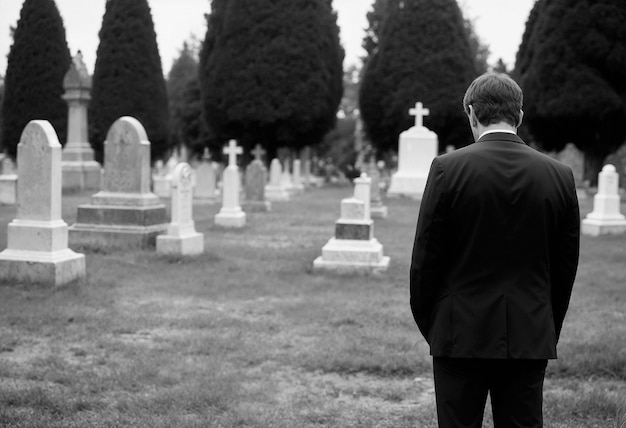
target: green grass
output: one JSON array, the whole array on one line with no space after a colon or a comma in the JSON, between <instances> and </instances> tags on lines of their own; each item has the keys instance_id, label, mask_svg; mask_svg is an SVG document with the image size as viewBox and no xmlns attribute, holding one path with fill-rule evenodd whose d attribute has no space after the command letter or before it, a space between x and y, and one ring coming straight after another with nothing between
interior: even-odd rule
<instances>
[{"instance_id":1,"label":"green grass","mask_svg":"<svg viewBox=\"0 0 626 428\"><path fill-rule=\"evenodd\" d=\"M274 203L271 213L251 213L243 230L225 230L212 225L219 206L195 206L196 229L205 234L205 254L189 258L160 255L154 252L104 250L87 254L87 281L56 289L3 282L0 286L0 427L436 427L430 357L427 347L413 323L408 304L408 271L418 204L408 199L388 199L390 218L376 221L375 234L392 260L389 271L380 276L312 274L312 262L333 233L341 199L350 196L350 188L325 188L308 192L287 203ZM559 360L550 362L545 387L545 427L626 427L626 269L623 260L626 236L597 237L583 237L580 270L559 347ZM64 196L63 217L68 224L74 223L76 204L88 202L88 193ZM6 248L6 226L15 216L15 207L0 207L0 248ZM591 200L581 201L583 216L591 209ZM493 426L488 415L484 426Z\"/></svg>"}]
</instances>

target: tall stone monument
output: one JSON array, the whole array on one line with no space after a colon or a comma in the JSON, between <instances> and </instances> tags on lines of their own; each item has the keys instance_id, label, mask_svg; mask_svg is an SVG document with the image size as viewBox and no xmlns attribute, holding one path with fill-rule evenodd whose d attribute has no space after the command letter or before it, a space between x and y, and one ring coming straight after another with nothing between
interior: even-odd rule
<instances>
[{"instance_id":1,"label":"tall stone monument","mask_svg":"<svg viewBox=\"0 0 626 428\"><path fill-rule=\"evenodd\" d=\"M610 164L604 166L602 170L599 174L598 183L598 192L594 197L593 211L582 221L581 230L583 234L595 236L606 234L620 234L626 232L626 217L620 213L620 200L618 184L618 175L614 166Z\"/></svg>"},{"instance_id":2,"label":"tall stone monument","mask_svg":"<svg viewBox=\"0 0 626 428\"><path fill-rule=\"evenodd\" d=\"M171 205L171 222L168 226L167 233L162 235L157 236L156 246L157 252L168 254L193 255L204 253L204 235L196 232L193 217L193 198L192 171L190 166L185 162L180 162L175 168L172 174Z\"/></svg>"},{"instance_id":3,"label":"tall stone monument","mask_svg":"<svg viewBox=\"0 0 626 428\"><path fill-rule=\"evenodd\" d=\"M213 203L217 200L216 189L216 172L214 166L212 165L211 158L208 148L205 149L201 162L196 169L196 185L194 188L194 201L200 203Z\"/></svg>"},{"instance_id":4,"label":"tall stone monument","mask_svg":"<svg viewBox=\"0 0 626 428\"><path fill-rule=\"evenodd\" d=\"M271 202L265 199L265 185L267 181L267 170L261 158L266 152L257 144L253 153L255 159L250 163L246 169L245 178L245 199L243 205L244 211L251 212L266 212L271 210Z\"/></svg>"},{"instance_id":5,"label":"tall stone monument","mask_svg":"<svg viewBox=\"0 0 626 428\"><path fill-rule=\"evenodd\" d=\"M88 140L88 121L87 110L90 99L91 79L82 58L80 50L73 60L63 82L65 93L62 98L68 103L68 129L67 140L62 153L63 189L81 190L86 189L99 190L101 183L101 165L94 160L94 152Z\"/></svg>"},{"instance_id":6,"label":"tall stone monument","mask_svg":"<svg viewBox=\"0 0 626 428\"><path fill-rule=\"evenodd\" d=\"M11 280L39 283L55 286L63 285L85 277L85 256L68 249L68 228L61 216L62 192L61 145L51 123L41 120L35 120L28 123L21 136L17 153L19 182L17 217L8 226L7 248L0 253L0 269L4 278Z\"/></svg>"},{"instance_id":7,"label":"tall stone monument","mask_svg":"<svg viewBox=\"0 0 626 428\"><path fill-rule=\"evenodd\" d=\"M383 204L381 196L380 184L381 178L379 170L375 160L375 156L372 155L366 167L367 175L371 178L370 207L371 218L386 218L388 214L388 208Z\"/></svg>"},{"instance_id":8,"label":"tall stone monument","mask_svg":"<svg viewBox=\"0 0 626 428\"><path fill-rule=\"evenodd\" d=\"M70 227L70 245L94 247L151 248L155 246L156 236L166 231L168 227L165 208L158 196L150 191L150 143L144 128L139 121L131 117L122 117L115 122L109 130L104 144L105 168L102 190L92 196L91 204L78 206L76 223Z\"/></svg>"},{"instance_id":9,"label":"tall stone monument","mask_svg":"<svg viewBox=\"0 0 626 428\"><path fill-rule=\"evenodd\" d=\"M283 178L282 167L279 158L275 158L271 161L270 168L270 177L269 182L266 186L265 191L265 197L270 201L286 201L290 199L289 191L283 186L282 176Z\"/></svg>"},{"instance_id":10,"label":"tall stone monument","mask_svg":"<svg viewBox=\"0 0 626 428\"><path fill-rule=\"evenodd\" d=\"M346 272L379 273L387 270L390 261L389 257L383 255L383 247L374 236L373 230L374 224L370 216L370 191L371 181L364 172L361 177L354 180L355 186L354 197L341 200L341 216L335 225L335 234L322 249L322 255L314 260L313 267L314 271L324 270Z\"/></svg>"},{"instance_id":11,"label":"tall stone monument","mask_svg":"<svg viewBox=\"0 0 626 428\"><path fill-rule=\"evenodd\" d=\"M415 126L401 133L399 138L398 171L392 175L390 187L387 192L387 196L405 196L420 199L423 194L431 164L438 153L438 136L423 125L423 117L429 115L429 109L423 108L422 102L417 102L415 108L410 109L409 113L415 117Z\"/></svg>"},{"instance_id":12,"label":"tall stone monument","mask_svg":"<svg viewBox=\"0 0 626 428\"><path fill-rule=\"evenodd\" d=\"M222 206L220 212L214 216L215 224L223 227L240 228L246 225L246 215L241 208L240 203L240 191L241 181L238 168L236 162L236 156L243 153L243 149L237 145L235 140L230 140L229 145L223 149L223 153L229 155L229 162L223 173L222 202Z\"/></svg>"}]
</instances>

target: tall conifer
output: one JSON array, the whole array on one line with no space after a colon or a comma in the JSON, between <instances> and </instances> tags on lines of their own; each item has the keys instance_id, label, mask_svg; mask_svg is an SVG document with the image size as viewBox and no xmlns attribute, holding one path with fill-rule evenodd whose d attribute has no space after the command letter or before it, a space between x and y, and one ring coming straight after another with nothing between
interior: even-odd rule
<instances>
[{"instance_id":1,"label":"tall conifer","mask_svg":"<svg viewBox=\"0 0 626 428\"><path fill-rule=\"evenodd\" d=\"M145 128L151 144L152 159L161 158L169 150L168 105L165 82L150 9L146 0L108 0L99 35L100 41L98 48L93 80L92 99L90 105L90 140L99 158L102 158L102 146L109 128L120 116L132 116L139 120Z\"/></svg>"},{"instance_id":2,"label":"tall conifer","mask_svg":"<svg viewBox=\"0 0 626 428\"><path fill-rule=\"evenodd\" d=\"M248 149L259 143L265 146L273 157L279 147L299 148L320 142L322 138L335 124L337 108L342 96L342 62L344 53L339 43L339 32L330 0L214 0L201 60L200 79L207 122L212 131L221 139L236 138Z\"/></svg>"},{"instance_id":3,"label":"tall conifer","mask_svg":"<svg viewBox=\"0 0 626 428\"><path fill-rule=\"evenodd\" d=\"M28 121L35 119L44 119L50 121L57 133L61 143L65 144L68 111L66 102L61 98L64 92L63 79L70 66L71 58L67 43L62 19L54 0L25 0L22 7L19 20L13 36L13 44L9 51L5 82L5 91L2 103L2 140L5 150L14 158L21 134Z\"/></svg>"},{"instance_id":4,"label":"tall conifer","mask_svg":"<svg viewBox=\"0 0 626 428\"><path fill-rule=\"evenodd\" d=\"M366 131L371 140L379 150L384 151L396 149L399 134L414 124L414 120L407 112L419 100L430 109L431 115L426 118L425 124L439 135L440 149L447 145L462 146L471 142L471 134L461 106L462 97L468 85L476 75L475 62L462 15L455 0L387 0L386 15L380 30L378 49L367 62L359 94L360 108Z\"/></svg>"}]
</instances>

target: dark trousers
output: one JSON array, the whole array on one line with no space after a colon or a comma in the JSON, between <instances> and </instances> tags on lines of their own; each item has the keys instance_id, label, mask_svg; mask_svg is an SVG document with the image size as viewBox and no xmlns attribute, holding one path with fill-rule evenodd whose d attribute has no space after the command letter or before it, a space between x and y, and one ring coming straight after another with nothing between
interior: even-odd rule
<instances>
[{"instance_id":1,"label":"dark trousers","mask_svg":"<svg viewBox=\"0 0 626 428\"><path fill-rule=\"evenodd\" d=\"M437 410L439 428L481 428L487 395L490 393L494 424L494 428L543 428L542 401L543 383L548 360L467 359L440 357L433 357L433 365Z\"/></svg>"}]
</instances>

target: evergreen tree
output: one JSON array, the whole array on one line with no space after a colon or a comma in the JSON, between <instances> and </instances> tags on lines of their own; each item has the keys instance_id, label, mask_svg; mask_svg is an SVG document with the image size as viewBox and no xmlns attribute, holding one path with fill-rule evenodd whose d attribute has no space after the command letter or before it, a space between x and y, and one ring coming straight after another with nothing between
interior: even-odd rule
<instances>
[{"instance_id":1,"label":"evergreen tree","mask_svg":"<svg viewBox=\"0 0 626 428\"><path fill-rule=\"evenodd\" d=\"M548 150L560 150L570 141L585 153L587 161L586 172L587 178L594 181L601 167L602 160L622 143L626 137L626 26L626 3L622 0L607 0L600 2L589 0L540 0L531 13L519 53L516 68L525 97L524 107L526 124L531 134L542 147Z\"/></svg>"},{"instance_id":2,"label":"evergreen tree","mask_svg":"<svg viewBox=\"0 0 626 428\"><path fill-rule=\"evenodd\" d=\"M387 13L381 29L378 51L368 60L359 92L360 108L367 135L379 151L396 150L399 134L414 124L414 118L409 116L409 110L419 100L432 112L425 120L426 125L439 135L440 148L450 145L463 146L471 142L471 135L461 103L466 88L476 75L475 62L462 14L455 0L388 0Z\"/></svg>"},{"instance_id":3,"label":"evergreen tree","mask_svg":"<svg viewBox=\"0 0 626 428\"><path fill-rule=\"evenodd\" d=\"M109 128L119 117L128 115L134 117L140 121L146 130L151 146L152 159L161 158L170 150L168 124L168 103L165 83L150 10L147 0L108 0L99 35L100 39L93 79L92 97L89 114L90 120L90 140L98 158L102 159L103 143Z\"/></svg>"},{"instance_id":4,"label":"evergreen tree","mask_svg":"<svg viewBox=\"0 0 626 428\"><path fill-rule=\"evenodd\" d=\"M387 5L390 0L375 0L372 6L372 11L367 12L366 16L368 21L368 26L366 29L366 34L363 41L362 46L366 53L366 55L363 59L365 64L367 60L377 53L380 40L381 28L387 13Z\"/></svg>"},{"instance_id":5,"label":"evergreen tree","mask_svg":"<svg viewBox=\"0 0 626 428\"><path fill-rule=\"evenodd\" d=\"M29 121L35 119L44 119L49 121L55 129L61 143L65 143L66 137L68 106L61 96L64 94L63 79L70 66L71 58L65 36L63 22L54 0L25 0L22 7L19 20L13 34L13 43L9 53L5 81L5 90L2 107L2 139L4 148L10 156L15 158L21 133Z\"/></svg>"},{"instance_id":6,"label":"evergreen tree","mask_svg":"<svg viewBox=\"0 0 626 428\"><path fill-rule=\"evenodd\" d=\"M340 45L335 13L332 9L330 0L212 0L212 10L201 58L200 80L207 123L218 139L236 138L248 151L258 142L268 150L268 157L273 157L279 147L299 148L319 143L323 136L335 125L337 108L342 97L343 51Z\"/></svg>"}]
</instances>

